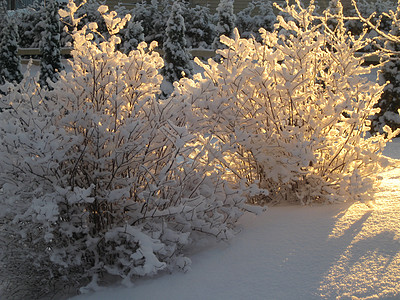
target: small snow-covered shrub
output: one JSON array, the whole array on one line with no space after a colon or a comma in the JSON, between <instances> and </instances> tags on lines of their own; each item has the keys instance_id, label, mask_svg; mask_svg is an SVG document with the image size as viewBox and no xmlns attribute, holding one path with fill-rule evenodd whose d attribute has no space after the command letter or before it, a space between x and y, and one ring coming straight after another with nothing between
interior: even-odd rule
<instances>
[{"instance_id":1,"label":"small snow-covered shrub","mask_svg":"<svg viewBox=\"0 0 400 300\"><path fill-rule=\"evenodd\" d=\"M387 33L391 30L391 20L387 13L394 7L396 6L396 1L388 0L376 1L361 0L357 1L356 0L358 11L364 19L373 16L368 20L377 26L379 30ZM365 28L364 24L358 17L356 10L353 8L346 11L345 14L348 17L352 17L345 21L345 27L349 30L355 35L359 35L363 32ZM375 43L370 43L364 48L359 50L367 52L371 52L377 49ZM379 34L372 28L368 26L368 38L374 38L379 37ZM379 44L378 48L382 47L383 45L382 39L374 39ZM336 3L340 0L332 0L331 3Z\"/></svg>"},{"instance_id":2,"label":"small snow-covered shrub","mask_svg":"<svg viewBox=\"0 0 400 300\"><path fill-rule=\"evenodd\" d=\"M215 167L226 173L224 178L241 183L254 184L269 191L269 195L255 196L252 200L259 203L285 201L294 201L304 203L344 201L352 198L367 199L372 192L378 170L388 162L381 154L384 145L393 135L387 126L388 140L382 135L367 137L371 122L367 119L379 110L374 107L382 92L383 87L362 77L371 70L362 66L363 59L354 56L355 52L369 42L357 39L347 32L340 21L334 31L329 28L324 18L315 26L312 6L304 10L297 2L297 7L289 6L283 10L297 21L287 21L278 16L279 27L294 34L288 36L278 35L280 28L271 33L261 29L263 42L259 43L253 39L241 39L236 29L234 38L220 37L227 49L217 51L222 57L220 64L210 59L208 64L195 60L204 70L204 75L198 73L193 80L183 79L177 87L176 96L187 102L194 109L186 111L190 116L193 132L198 133L208 148L208 156L219 160Z\"/></svg>"},{"instance_id":3,"label":"small snow-covered shrub","mask_svg":"<svg viewBox=\"0 0 400 300\"><path fill-rule=\"evenodd\" d=\"M107 13L107 6L100 6L99 11L103 16L111 37L98 44L93 42L97 33L97 23L90 23L72 32L74 47L72 52L71 71L62 71L52 90L43 89L29 75L17 86L8 86L10 92L0 100L5 109L0 116L0 183L3 191L0 200L0 216L3 221L0 237L2 276L10 282L6 291L10 298L33 299L66 286L87 286L80 291L96 288L103 273L120 277L128 285L135 277L152 275L162 270L177 268L186 269L190 261L183 253L183 249L201 233L224 239L232 236L235 222L247 207L243 193L230 187L209 164L202 164L203 148L188 131L182 112L186 106L175 98L162 100L157 97L160 93L162 58L153 50L156 44L141 43L127 55L115 50L120 39L115 35L129 18L119 19L114 12ZM77 6L71 1L68 5L70 11L60 11L63 18L69 16L76 28L77 22L74 16Z\"/></svg>"},{"instance_id":4,"label":"small snow-covered shrub","mask_svg":"<svg viewBox=\"0 0 400 300\"><path fill-rule=\"evenodd\" d=\"M191 60L191 56L187 48L185 21L182 15L182 4L180 0L176 0L173 5L171 10L171 14L167 22L167 26L163 46L165 65L163 71L164 76L171 82L176 81L185 76L192 76L193 68Z\"/></svg>"},{"instance_id":5,"label":"small snow-covered shrub","mask_svg":"<svg viewBox=\"0 0 400 300\"><path fill-rule=\"evenodd\" d=\"M387 33L391 30L391 21L387 14L391 10L396 6L396 2L391 0L371 1L362 0L357 2L357 6L359 10L363 17L368 17L373 14L376 16L370 20L376 25L379 20L379 24L378 28L383 31ZM373 29L371 35L375 35Z\"/></svg>"},{"instance_id":6,"label":"small snow-covered shrub","mask_svg":"<svg viewBox=\"0 0 400 300\"><path fill-rule=\"evenodd\" d=\"M75 18L81 21L75 25L73 21L69 15L61 19L64 26L62 40L62 44L69 46L69 44L73 42L71 35L68 33L74 30L74 26L77 26L78 29L80 29L87 24L92 23L97 23L97 31L102 35L94 35L94 40L92 41L99 43L105 38L109 38L109 34L106 23L100 12L98 10L99 6L105 4L105 0L88 0L84 1L85 5L81 6L77 12Z\"/></svg>"}]
</instances>

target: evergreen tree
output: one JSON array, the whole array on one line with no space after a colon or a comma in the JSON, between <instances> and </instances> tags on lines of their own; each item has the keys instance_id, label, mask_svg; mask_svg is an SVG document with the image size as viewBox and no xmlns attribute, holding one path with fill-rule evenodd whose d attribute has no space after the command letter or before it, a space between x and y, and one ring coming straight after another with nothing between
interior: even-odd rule
<instances>
[{"instance_id":1,"label":"evergreen tree","mask_svg":"<svg viewBox=\"0 0 400 300\"><path fill-rule=\"evenodd\" d=\"M132 18L127 24L126 28L122 31L122 36L124 53L128 54L133 50L137 49L138 44L143 41L144 41L144 29L141 21L136 21Z\"/></svg>"},{"instance_id":2,"label":"evergreen tree","mask_svg":"<svg viewBox=\"0 0 400 300\"><path fill-rule=\"evenodd\" d=\"M0 17L2 17L6 14L7 8L7 0L0 0Z\"/></svg>"},{"instance_id":3,"label":"evergreen tree","mask_svg":"<svg viewBox=\"0 0 400 300\"><path fill-rule=\"evenodd\" d=\"M142 21L142 25L144 30L145 41L149 43L152 41L157 41L159 45L162 45L163 39L164 38L165 24L166 19L160 7L163 7L164 13L167 11L166 7L166 3L158 3L163 0L151 0L150 3L144 1L136 4L134 10L133 16L135 21Z\"/></svg>"},{"instance_id":4,"label":"evergreen tree","mask_svg":"<svg viewBox=\"0 0 400 300\"><path fill-rule=\"evenodd\" d=\"M259 33L259 29L263 28L270 32L272 32L274 28L274 24L276 21L276 16L273 10L272 5L270 1L252 0L245 9L244 9L237 14L236 25L242 37L247 38L255 37L261 41L261 37Z\"/></svg>"},{"instance_id":5,"label":"evergreen tree","mask_svg":"<svg viewBox=\"0 0 400 300\"><path fill-rule=\"evenodd\" d=\"M19 36L19 47L24 48L39 48L42 37L42 33L45 29L46 19L46 15L45 6L41 3L36 1L27 8L23 10L19 10L16 16L19 18L17 23Z\"/></svg>"},{"instance_id":6,"label":"evergreen tree","mask_svg":"<svg viewBox=\"0 0 400 300\"><path fill-rule=\"evenodd\" d=\"M394 129L400 128L400 116L398 112L400 108L400 58L398 54L396 55L400 49L400 44L398 43L388 41L384 47L394 53L389 61L384 64L382 68L381 79L382 83L389 82L389 84L385 86L384 91L377 106L382 110L372 118L372 132L383 132L383 127L387 125ZM400 29L397 27L395 22L393 22L390 34L394 36L400 36ZM399 18L399 9L397 12Z\"/></svg>"},{"instance_id":7,"label":"evergreen tree","mask_svg":"<svg viewBox=\"0 0 400 300\"><path fill-rule=\"evenodd\" d=\"M218 19L218 23L216 29L216 36L213 43L213 49L220 49L225 47L220 41L220 36L224 35L228 37L233 37L233 31L235 27L235 17L233 7L233 0L220 0L219 4L217 8Z\"/></svg>"},{"instance_id":8,"label":"evergreen tree","mask_svg":"<svg viewBox=\"0 0 400 300\"><path fill-rule=\"evenodd\" d=\"M215 26L212 21L212 16L209 7L205 6L197 5L193 8L187 8L184 16L186 28L186 34L189 43L192 48L208 48L212 45L214 36Z\"/></svg>"},{"instance_id":9,"label":"evergreen tree","mask_svg":"<svg viewBox=\"0 0 400 300\"><path fill-rule=\"evenodd\" d=\"M58 79L58 73L63 67L61 62L61 58L60 51L61 53L60 38L60 21L58 12L59 8L57 0L49 0L46 4L46 21L44 30L42 34L42 39L40 45L41 54L40 71L40 77L39 82L41 86L48 86L48 79L55 83Z\"/></svg>"},{"instance_id":10,"label":"evergreen tree","mask_svg":"<svg viewBox=\"0 0 400 300\"><path fill-rule=\"evenodd\" d=\"M19 38L16 24L14 22L9 16L5 16L2 23L2 29L0 35L0 84L4 84L6 81L19 83L22 79L21 67L20 62L20 58L18 55L18 40Z\"/></svg>"},{"instance_id":11,"label":"evergreen tree","mask_svg":"<svg viewBox=\"0 0 400 300\"><path fill-rule=\"evenodd\" d=\"M180 0L176 0L173 5L170 16L167 22L167 26L165 34L165 40L163 46L165 66L163 70L164 74L170 82L176 81L183 77L183 72L185 76L191 76L193 67L191 61L191 56L187 50L187 43L185 33L186 32L184 19L182 15L182 9Z\"/></svg>"}]
</instances>

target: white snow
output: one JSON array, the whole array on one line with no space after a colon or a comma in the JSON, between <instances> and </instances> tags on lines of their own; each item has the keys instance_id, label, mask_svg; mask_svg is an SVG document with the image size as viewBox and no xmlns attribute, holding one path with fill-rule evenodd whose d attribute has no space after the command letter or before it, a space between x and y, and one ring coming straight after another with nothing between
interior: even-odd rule
<instances>
[{"instance_id":1,"label":"white snow","mask_svg":"<svg viewBox=\"0 0 400 300\"><path fill-rule=\"evenodd\" d=\"M286 300L311 299L400 299L400 161L395 161L396 168L384 172L382 186L373 203L348 203L319 206L281 206L271 207L265 214L258 216L247 214L240 221L241 232L227 244L223 242L205 245L196 249L191 255L192 269L186 273L163 274L153 278L137 280L132 288L118 286L108 287L98 292L74 297L69 300L99 300L112 299L125 300L140 299L175 300L180 299L197 300L281 299ZM385 155L400 160L400 138L387 145Z\"/></svg>"}]
</instances>

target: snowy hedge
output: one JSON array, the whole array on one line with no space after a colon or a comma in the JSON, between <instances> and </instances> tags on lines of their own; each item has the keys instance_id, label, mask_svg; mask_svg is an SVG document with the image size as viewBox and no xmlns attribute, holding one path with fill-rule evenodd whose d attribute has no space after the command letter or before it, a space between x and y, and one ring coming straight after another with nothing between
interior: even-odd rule
<instances>
[{"instance_id":1,"label":"snowy hedge","mask_svg":"<svg viewBox=\"0 0 400 300\"><path fill-rule=\"evenodd\" d=\"M197 62L205 71L174 83L175 92L167 98L160 97L164 61L154 49L157 43L139 43L136 49L126 54L117 50L121 40L119 32L131 18L130 14L122 18L102 5L97 11L103 19L107 35L93 22L79 26L78 8L72 0L60 14L71 22L73 47L70 69L58 73L57 82L48 81L49 87L38 84L38 79L26 74L21 83L7 83L0 88L6 94L0 97L0 251L2 296L14 299L38 298L69 287L80 288L81 292L96 289L106 275L115 276L128 286L137 276L150 276L164 270L187 269L191 261L185 254L189 246L204 234L225 240L234 234L236 222L245 210L256 211L248 202L261 204L288 201L303 203L345 201L351 199L370 199L379 172L388 162L382 155L383 147L396 133L386 126L385 133L369 137L370 117L380 110L375 107L384 87L365 78L371 69L361 66L363 60L353 55L369 41L353 37L345 28L341 13L316 19L314 8L288 7L281 10L292 17L291 21L278 17L278 24L273 32L261 30L262 41L240 38L237 28L232 38L221 36L221 42L227 47L218 50L220 61ZM336 24L327 21L338 16ZM279 35L282 29L290 35Z\"/></svg>"},{"instance_id":2,"label":"snowy hedge","mask_svg":"<svg viewBox=\"0 0 400 300\"><path fill-rule=\"evenodd\" d=\"M2 189L0 217L5 222L0 234L2 260L2 274L9 282L6 296L20 299L35 298L53 291L58 286L86 286L82 291L96 287L102 274L117 275L128 285L134 277L153 275L160 271L175 268L186 269L191 261L182 252L200 234L212 235L222 240L232 236L235 223L246 207L246 198L241 190L234 190L221 177L211 164L203 164L200 160L204 152L202 145L196 142L196 137L189 133L181 112L185 104L172 99L162 100L158 98L162 78L159 72L163 65L163 59L153 50L156 44L147 45L142 43L127 55L115 50L120 40L115 35L129 18L119 19L114 12L107 13L106 6L100 6L99 11L103 16L112 37L98 44L93 42L97 33L97 23L90 23L72 33L74 44L70 72L62 71L56 84L49 83L53 89L41 88L35 79L26 76L20 85L7 84L8 94L1 98L2 110L0 121L0 182ZM77 8L71 1L68 6L72 13L61 11L62 17L68 17L77 25L73 15Z\"/></svg>"},{"instance_id":3,"label":"snowy hedge","mask_svg":"<svg viewBox=\"0 0 400 300\"><path fill-rule=\"evenodd\" d=\"M227 49L216 51L223 59L220 64L210 59L208 64L195 60L204 70L204 74L197 74L193 80L184 79L177 86L176 96L193 108L187 111L193 130L203 139L205 147L209 147L209 156L218 160L215 167L225 172L225 178L237 182L244 182L248 185L256 184L270 194L254 197L253 201L259 203L290 201L305 203L344 201L350 199L370 199L378 171L387 163L382 154L383 146L394 134L386 127L388 139L381 135L367 137L370 126L369 117L380 110L374 107L381 95L383 87L366 79L364 75L369 73L371 69L361 66L363 60L354 56L355 52L365 46L368 41L357 39L344 29L343 17L332 31L327 24L329 17L316 19L313 15L314 6L304 9L298 4L281 10L292 17L294 21L286 21L279 15L277 29L271 33L261 29L263 41L260 43L253 39L241 39L236 29L234 38L222 37L220 41L226 45ZM282 29L292 34L286 36L278 34Z\"/></svg>"}]
</instances>

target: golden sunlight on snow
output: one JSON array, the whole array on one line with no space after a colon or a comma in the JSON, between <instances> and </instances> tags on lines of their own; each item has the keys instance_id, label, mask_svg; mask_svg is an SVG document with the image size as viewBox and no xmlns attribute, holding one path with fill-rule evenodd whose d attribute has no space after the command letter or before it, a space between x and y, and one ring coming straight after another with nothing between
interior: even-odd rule
<instances>
[{"instance_id":1,"label":"golden sunlight on snow","mask_svg":"<svg viewBox=\"0 0 400 300\"><path fill-rule=\"evenodd\" d=\"M342 295L336 299L378 299L384 297L400 296L400 167L383 173L383 180L380 190L376 195L374 202L369 204L355 203L337 217L337 223L329 238L336 239L339 243L341 238L351 236L352 241L325 275L320 286L320 295L324 298L330 298L334 295Z\"/></svg>"}]
</instances>

